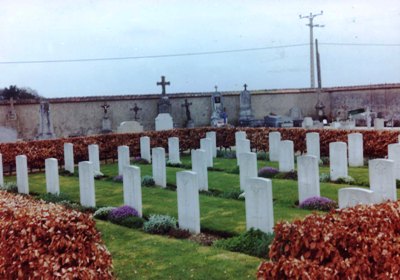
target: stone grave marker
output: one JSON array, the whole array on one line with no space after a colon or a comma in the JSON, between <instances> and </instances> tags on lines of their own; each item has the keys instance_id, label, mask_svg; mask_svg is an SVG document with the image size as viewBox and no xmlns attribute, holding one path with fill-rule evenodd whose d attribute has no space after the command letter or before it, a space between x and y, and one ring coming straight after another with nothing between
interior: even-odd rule
<instances>
[{"instance_id":1,"label":"stone grave marker","mask_svg":"<svg viewBox=\"0 0 400 280\"><path fill-rule=\"evenodd\" d=\"M58 166L58 160L55 158L47 158L45 161L45 167L46 187L46 192L49 193L56 195L59 195L60 191L59 179Z\"/></svg>"},{"instance_id":2,"label":"stone grave marker","mask_svg":"<svg viewBox=\"0 0 400 280\"><path fill-rule=\"evenodd\" d=\"M245 191L246 191L245 186L246 188L247 181L249 178L256 177L258 176L257 161L257 157L256 153L246 152L240 154L240 163L239 167L240 173L240 190Z\"/></svg>"},{"instance_id":3,"label":"stone grave marker","mask_svg":"<svg viewBox=\"0 0 400 280\"><path fill-rule=\"evenodd\" d=\"M347 146L345 142L333 142L329 144L329 149L330 171L330 180L335 181L341 177L346 177L348 176L347 153Z\"/></svg>"},{"instance_id":4,"label":"stone grave marker","mask_svg":"<svg viewBox=\"0 0 400 280\"><path fill-rule=\"evenodd\" d=\"M192 171L197 173L198 186L199 190L203 190L207 191L208 189L208 173L207 166L206 151L201 149L196 149L198 150L193 150L191 151Z\"/></svg>"},{"instance_id":5,"label":"stone grave marker","mask_svg":"<svg viewBox=\"0 0 400 280\"><path fill-rule=\"evenodd\" d=\"M207 163L207 167L212 167L213 165L212 147L212 143L211 139L205 138L201 139L200 140L200 149L205 150L206 154Z\"/></svg>"},{"instance_id":6,"label":"stone grave marker","mask_svg":"<svg viewBox=\"0 0 400 280\"><path fill-rule=\"evenodd\" d=\"M369 160L369 173L370 189L380 195L384 201L387 200L396 201L397 199L396 182L394 172L394 168L395 164L393 160L379 159Z\"/></svg>"},{"instance_id":7,"label":"stone grave marker","mask_svg":"<svg viewBox=\"0 0 400 280\"><path fill-rule=\"evenodd\" d=\"M246 139L239 139L238 141L237 139L236 153L237 163L238 167L240 164L240 160L241 154L246 153L250 153L251 151L251 145L250 140Z\"/></svg>"},{"instance_id":8,"label":"stone grave marker","mask_svg":"<svg viewBox=\"0 0 400 280\"><path fill-rule=\"evenodd\" d=\"M248 230L252 228L258 229L266 233L272 233L274 225L273 205L272 184L272 180L264 178L256 178L249 178L247 181L245 201L246 217L246 229Z\"/></svg>"},{"instance_id":9,"label":"stone grave marker","mask_svg":"<svg viewBox=\"0 0 400 280\"><path fill-rule=\"evenodd\" d=\"M178 215L178 220L180 228L188 230L192 233L196 234L200 233L200 213L199 196L199 192L197 184L197 173L190 171L182 171L176 173L177 179L177 193Z\"/></svg>"},{"instance_id":10,"label":"stone grave marker","mask_svg":"<svg viewBox=\"0 0 400 280\"><path fill-rule=\"evenodd\" d=\"M141 179L140 168L135 166L125 166L123 170L123 190L124 204L133 207L138 212L138 216L142 218L142 200L141 183Z\"/></svg>"},{"instance_id":11,"label":"stone grave marker","mask_svg":"<svg viewBox=\"0 0 400 280\"><path fill-rule=\"evenodd\" d=\"M307 155L314 156L316 156L319 162L320 158L320 140L319 133L314 132L310 132L306 134L306 141Z\"/></svg>"},{"instance_id":12,"label":"stone grave marker","mask_svg":"<svg viewBox=\"0 0 400 280\"><path fill-rule=\"evenodd\" d=\"M280 132L270 132L269 135L269 155L270 161L279 161L279 148L281 140L281 136Z\"/></svg>"},{"instance_id":13,"label":"stone grave marker","mask_svg":"<svg viewBox=\"0 0 400 280\"><path fill-rule=\"evenodd\" d=\"M359 167L364 165L363 148L363 135L360 133L350 133L352 134L348 134L348 160L349 166L354 167Z\"/></svg>"},{"instance_id":14,"label":"stone grave marker","mask_svg":"<svg viewBox=\"0 0 400 280\"><path fill-rule=\"evenodd\" d=\"M169 138L168 139L168 145L169 159L169 163L174 164L179 164L181 163L180 158L179 139L178 137L171 137Z\"/></svg>"},{"instance_id":15,"label":"stone grave marker","mask_svg":"<svg viewBox=\"0 0 400 280\"><path fill-rule=\"evenodd\" d=\"M15 129L8 127L4 127L0 126L0 143L15 142L17 141L18 135L17 131Z\"/></svg>"},{"instance_id":16,"label":"stone grave marker","mask_svg":"<svg viewBox=\"0 0 400 280\"><path fill-rule=\"evenodd\" d=\"M165 153L165 149L160 147L159 147L152 149L152 170L153 178L155 182L155 184L163 188L166 188L166 166Z\"/></svg>"},{"instance_id":17,"label":"stone grave marker","mask_svg":"<svg viewBox=\"0 0 400 280\"><path fill-rule=\"evenodd\" d=\"M339 189L338 194L338 198L339 208L344 208L351 207L355 206L359 204L374 204L381 203L382 201L382 197L373 191L368 189L355 187L350 187L352 188L343 188Z\"/></svg>"},{"instance_id":18,"label":"stone grave marker","mask_svg":"<svg viewBox=\"0 0 400 280\"><path fill-rule=\"evenodd\" d=\"M146 136L144 136L140 138L140 148L141 158L147 160L150 164L151 162L150 138Z\"/></svg>"},{"instance_id":19,"label":"stone grave marker","mask_svg":"<svg viewBox=\"0 0 400 280\"><path fill-rule=\"evenodd\" d=\"M64 169L72 174L74 173L74 157L73 144L71 143L64 143Z\"/></svg>"},{"instance_id":20,"label":"stone grave marker","mask_svg":"<svg viewBox=\"0 0 400 280\"><path fill-rule=\"evenodd\" d=\"M374 121L374 128L377 129L384 129L385 125L384 127L384 119L379 118L375 118Z\"/></svg>"},{"instance_id":21,"label":"stone grave marker","mask_svg":"<svg viewBox=\"0 0 400 280\"><path fill-rule=\"evenodd\" d=\"M119 146L118 149L118 173L119 175L123 175L124 169L125 166L129 166L130 164L130 156L129 147L124 145L125 146Z\"/></svg>"},{"instance_id":22,"label":"stone grave marker","mask_svg":"<svg viewBox=\"0 0 400 280\"><path fill-rule=\"evenodd\" d=\"M27 157L24 155L20 155L16 156L16 176L18 191L18 193L29 194L29 187L28 174Z\"/></svg>"},{"instance_id":23,"label":"stone grave marker","mask_svg":"<svg viewBox=\"0 0 400 280\"><path fill-rule=\"evenodd\" d=\"M121 122L120 124L117 128L117 133L129 133L144 132L143 127L139 122L135 121L123 121L125 122Z\"/></svg>"},{"instance_id":24,"label":"stone grave marker","mask_svg":"<svg viewBox=\"0 0 400 280\"><path fill-rule=\"evenodd\" d=\"M305 200L311 197L320 197L320 193L319 170L319 162L316 156L310 155L301 156L297 157L298 179L299 204Z\"/></svg>"},{"instance_id":25,"label":"stone grave marker","mask_svg":"<svg viewBox=\"0 0 400 280\"><path fill-rule=\"evenodd\" d=\"M206 138L211 139L212 143L212 147L213 157L216 158L217 156L217 147L216 136L216 132L214 131L209 131L207 132L206 133Z\"/></svg>"},{"instance_id":26,"label":"stone grave marker","mask_svg":"<svg viewBox=\"0 0 400 280\"><path fill-rule=\"evenodd\" d=\"M94 172L94 167L92 162L88 161L82 161L84 162L79 162L78 166L79 172L80 197L80 202L82 206L91 207L95 207L96 204L95 199L95 195Z\"/></svg>"},{"instance_id":27,"label":"stone grave marker","mask_svg":"<svg viewBox=\"0 0 400 280\"><path fill-rule=\"evenodd\" d=\"M168 130L173 129L173 120L170 114L168 113L159 113L155 120L155 130L157 131Z\"/></svg>"},{"instance_id":28,"label":"stone grave marker","mask_svg":"<svg viewBox=\"0 0 400 280\"><path fill-rule=\"evenodd\" d=\"M394 161L395 177L395 179L400 180L400 144L396 143L397 144L389 144L388 147L388 159Z\"/></svg>"},{"instance_id":29,"label":"stone grave marker","mask_svg":"<svg viewBox=\"0 0 400 280\"><path fill-rule=\"evenodd\" d=\"M237 148L238 144L238 140L246 140L247 138L246 132L244 131L239 131L235 132L235 145Z\"/></svg>"},{"instance_id":30,"label":"stone grave marker","mask_svg":"<svg viewBox=\"0 0 400 280\"><path fill-rule=\"evenodd\" d=\"M289 172L294 170L294 146L293 141L287 140L285 140L280 142L279 149L279 171L282 172Z\"/></svg>"},{"instance_id":31,"label":"stone grave marker","mask_svg":"<svg viewBox=\"0 0 400 280\"><path fill-rule=\"evenodd\" d=\"M88 146L89 154L89 160L93 165L94 176L103 176L103 173L101 173L100 168L99 150L99 146L96 144L92 144Z\"/></svg>"}]
</instances>

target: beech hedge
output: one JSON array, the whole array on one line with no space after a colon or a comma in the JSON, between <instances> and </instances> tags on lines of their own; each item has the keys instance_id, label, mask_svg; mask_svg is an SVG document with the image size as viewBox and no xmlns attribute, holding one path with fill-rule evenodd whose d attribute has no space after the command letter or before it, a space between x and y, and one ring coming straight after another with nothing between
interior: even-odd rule
<instances>
[{"instance_id":1,"label":"beech hedge","mask_svg":"<svg viewBox=\"0 0 400 280\"><path fill-rule=\"evenodd\" d=\"M271 246L269 255L271 261L261 263L257 273L257 279L400 279L400 201L383 203L378 205L361 205L350 208L332 211L326 215L311 214L303 220L297 220L292 223L284 222L278 223L275 228L275 238Z\"/></svg>"},{"instance_id":2,"label":"beech hedge","mask_svg":"<svg viewBox=\"0 0 400 280\"><path fill-rule=\"evenodd\" d=\"M112 261L111 256L104 245L100 237L100 233L96 230L94 221L88 214L66 209L62 206L37 200L27 196L0 191L0 279L114 279L112 272Z\"/></svg>"},{"instance_id":3,"label":"beech hedge","mask_svg":"<svg viewBox=\"0 0 400 280\"><path fill-rule=\"evenodd\" d=\"M201 138L204 138L207 131L216 131L217 139L217 146L221 148L228 148L235 145L235 132L239 130L246 131L248 139L251 140L251 146L258 151L269 151L268 136L269 132L274 131L280 131L283 140L290 140L294 141L294 147L295 151L306 152L306 143L305 138L307 132L318 132L320 136L321 155L327 156L329 152L329 142L342 141L347 142L347 134L355 132L362 133L364 142L364 156L373 158L384 157L387 155L387 144L398 142L398 132L386 130L347 130L325 129L281 128L220 128L202 127L204 128L184 129L176 129L164 131L154 131L138 133L116 134L109 134L84 137L64 138L50 140L10 143L4 143L0 144L0 152L3 156L3 163L6 165L15 165L15 157L21 154L25 154L28 159L28 164L30 168L43 168L45 159L50 157L57 158L62 165L64 159L63 150L63 144L69 142L74 144L74 159L76 163L84 160L88 160L88 150L87 146L90 144L98 144L100 149L100 159L117 159L117 147L121 145L126 145L130 147L131 156L140 156L140 137L145 136L149 136L151 140L151 147L161 147L168 148L168 137L179 137L181 150L195 149L199 148Z\"/></svg>"}]
</instances>

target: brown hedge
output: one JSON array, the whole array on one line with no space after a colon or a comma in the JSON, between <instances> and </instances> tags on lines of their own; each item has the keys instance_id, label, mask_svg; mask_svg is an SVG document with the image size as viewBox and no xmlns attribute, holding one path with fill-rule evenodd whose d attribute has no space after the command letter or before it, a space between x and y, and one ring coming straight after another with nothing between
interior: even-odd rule
<instances>
[{"instance_id":1,"label":"brown hedge","mask_svg":"<svg viewBox=\"0 0 400 280\"><path fill-rule=\"evenodd\" d=\"M95 222L88 214L66 209L59 205L49 204L21 195L17 195L1 191L0 193L0 279L114 279L112 273L112 262L111 257L101 240L100 235L95 228Z\"/></svg>"},{"instance_id":2,"label":"brown hedge","mask_svg":"<svg viewBox=\"0 0 400 280\"><path fill-rule=\"evenodd\" d=\"M362 205L356 207L332 211L326 215L320 215L314 214L307 217L303 220L298 220L292 223L284 222L278 223L275 228L275 237L270 250L270 262L263 262L258 269L257 279L400 279L400 201L368 206Z\"/></svg>"},{"instance_id":3,"label":"brown hedge","mask_svg":"<svg viewBox=\"0 0 400 280\"><path fill-rule=\"evenodd\" d=\"M131 156L140 156L140 136L149 136L151 139L151 147L163 147L167 149L168 145L168 137L179 137L181 150L185 150L199 148L199 143L201 138L205 137L206 132L213 130L217 132L217 146L227 148L235 145L235 132L240 129L246 131L248 137L251 141L252 148L261 151L268 151L268 133L272 131L280 131L283 140L293 140L295 151L305 152L306 149L305 138L307 132L317 132L320 134L321 150L321 155L328 156L329 146L329 142L342 141L347 142L347 134L354 132L359 132L363 134L364 144L364 156L374 158L387 156L387 145L398 141L398 132L384 130L380 131L368 130L345 130L317 129L309 130L298 128L283 129L271 128L217 128L203 127L205 128L183 129L177 129L165 131L122 134L112 134L82 137L14 143L4 143L0 144L0 151L3 155L3 160L4 164L13 166L17 155L24 154L28 157L28 165L32 168L43 168L45 159L51 157L57 158L62 165L63 161L63 143L70 142L74 144L74 152L75 162L83 161L88 159L87 145L92 144L98 144L100 149L100 155L101 159L115 159L117 156L117 146L126 145L130 146Z\"/></svg>"}]
</instances>

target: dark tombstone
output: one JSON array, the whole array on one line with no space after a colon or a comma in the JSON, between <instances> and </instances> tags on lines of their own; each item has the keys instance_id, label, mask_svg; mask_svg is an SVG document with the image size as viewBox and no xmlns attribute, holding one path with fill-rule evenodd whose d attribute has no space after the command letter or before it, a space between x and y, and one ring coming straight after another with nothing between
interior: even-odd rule
<instances>
[{"instance_id":1,"label":"dark tombstone","mask_svg":"<svg viewBox=\"0 0 400 280\"><path fill-rule=\"evenodd\" d=\"M189 109L189 108L192 104L192 102L189 103L187 99L185 99L185 103L181 105L181 107L185 107L186 115L187 119L186 126L188 128L193 128L194 126L194 122L191 117L191 113Z\"/></svg>"},{"instance_id":2,"label":"dark tombstone","mask_svg":"<svg viewBox=\"0 0 400 280\"><path fill-rule=\"evenodd\" d=\"M250 91L247 90L247 84L244 84L244 89L240 94L240 107L239 124L242 126L251 126L252 121L254 120L254 116L252 112L251 103L251 95Z\"/></svg>"},{"instance_id":3,"label":"dark tombstone","mask_svg":"<svg viewBox=\"0 0 400 280\"><path fill-rule=\"evenodd\" d=\"M161 86L162 88L162 95L158 103L158 114L165 113L171 114L171 104L168 97L166 93L166 86L171 84L170 83L165 81L165 76L161 76L161 82L157 82L157 86Z\"/></svg>"}]
</instances>

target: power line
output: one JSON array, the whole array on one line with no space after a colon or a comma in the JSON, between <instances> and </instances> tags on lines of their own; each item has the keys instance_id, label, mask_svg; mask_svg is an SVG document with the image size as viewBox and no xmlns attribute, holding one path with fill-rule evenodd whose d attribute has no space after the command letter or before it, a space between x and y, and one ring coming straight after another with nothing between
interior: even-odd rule
<instances>
[{"instance_id":1,"label":"power line","mask_svg":"<svg viewBox=\"0 0 400 280\"><path fill-rule=\"evenodd\" d=\"M100 58L89 58L71 59L49 60L36 60L14 61L0 61L0 64L23 64L46 63L59 63L82 62L107 61L118 60L131 60L138 59L161 58L189 56L207 55L229 53L233 53L246 52L266 50L271 49L275 49L296 47L305 46L309 44L290 44L292 45L271 46L267 47L251 48L240 49L226 50L215 51L195 52L172 54L157 55L139 56L116 57Z\"/></svg>"},{"instance_id":2,"label":"power line","mask_svg":"<svg viewBox=\"0 0 400 280\"><path fill-rule=\"evenodd\" d=\"M138 56L113 57L97 58L88 58L70 59L48 60L31 60L9 61L0 61L0 64L28 64L61 63L87 62L106 61L131 60L144 59L161 58L178 57L193 56L210 55L230 53L234 53L247 52L267 50L271 49L292 48L297 47L308 46L308 43L304 43L302 44L295 44L275 46L252 48L238 49L226 50L214 51L194 52L171 54L156 55ZM360 46L383 47L399 47L400 44L362 43L319 43L319 45L344 46Z\"/></svg>"}]
</instances>

